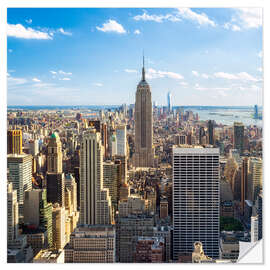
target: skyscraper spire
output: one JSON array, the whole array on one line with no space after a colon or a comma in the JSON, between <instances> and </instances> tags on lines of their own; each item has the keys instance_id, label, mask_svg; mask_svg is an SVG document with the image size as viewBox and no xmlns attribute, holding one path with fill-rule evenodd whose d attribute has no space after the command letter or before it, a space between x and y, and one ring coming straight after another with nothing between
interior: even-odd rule
<instances>
[{"instance_id":1,"label":"skyscraper spire","mask_svg":"<svg viewBox=\"0 0 270 270\"><path fill-rule=\"evenodd\" d=\"M145 75L144 62L144 51L143 53L143 62L142 75L142 81L145 81Z\"/></svg>"}]
</instances>

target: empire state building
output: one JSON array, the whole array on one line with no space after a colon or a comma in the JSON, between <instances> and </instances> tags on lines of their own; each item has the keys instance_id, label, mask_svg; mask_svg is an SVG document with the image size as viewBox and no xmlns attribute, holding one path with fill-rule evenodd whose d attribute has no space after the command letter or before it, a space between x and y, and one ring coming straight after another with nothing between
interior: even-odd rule
<instances>
[{"instance_id":1,"label":"empire state building","mask_svg":"<svg viewBox=\"0 0 270 270\"><path fill-rule=\"evenodd\" d=\"M145 81L144 57L143 59L142 78L137 87L136 95L135 108L135 144L134 163L135 167L153 167L154 156L153 139L153 131L152 108L152 103L151 92L149 84Z\"/></svg>"}]
</instances>

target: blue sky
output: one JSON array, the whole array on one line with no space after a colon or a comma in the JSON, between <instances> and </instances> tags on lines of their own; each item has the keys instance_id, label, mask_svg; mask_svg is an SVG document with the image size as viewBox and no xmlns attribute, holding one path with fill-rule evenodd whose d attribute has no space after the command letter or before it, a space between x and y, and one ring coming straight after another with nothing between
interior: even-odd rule
<instances>
[{"instance_id":1,"label":"blue sky","mask_svg":"<svg viewBox=\"0 0 270 270\"><path fill-rule=\"evenodd\" d=\"M136 87L141 77L142 53L144 49L147 76L152 92L152 100L161 105L166 104L167 91L171 91L173 105L247 105L262 104L263 75L262 70L262 10L254 8L244 9L190 9L186 8L176 9L155 8L151 9L115 8L17 8L8 8L8 17L7 36L8 72L7 76L8 84L7 101L8 105L92 105L134 103Z\"/></svg>"}]
</instances>

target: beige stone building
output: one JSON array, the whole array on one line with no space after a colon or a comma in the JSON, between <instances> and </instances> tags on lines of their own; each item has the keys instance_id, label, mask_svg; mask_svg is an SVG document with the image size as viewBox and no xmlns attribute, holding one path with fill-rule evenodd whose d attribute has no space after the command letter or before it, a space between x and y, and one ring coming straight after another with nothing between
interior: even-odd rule
<instances>
[{"instance_id":1,"label":"beige stone building","mask_svg":"<svg viewBox=\"0 0 270 270\"><path fill-rule=\"evenodd\" d=\"M65 254L65 263L111 263L115 262L115 230L113 226L109 225L79 225L75 230L70 237L70 242L66 245L64 250Z\"/></svg>"},{"instance_id":2,"label":"beige stone building","mask_svg":"<svg viewBox=\"0 0 270 270\"><path fill-rule=\"evenodd\" d=\"M111 199L109 195L109 190L103 187L103 148L101 138L101 134L92 128L87 130L83 134L81 143L80 166L80 224L111 224L112 220L112 212Z\"/></svg>"},{"instance_id":3,"label":"beige stone building","mask_svg":"<svg viewBox=\"0 0 270 270\"><path fill-rule=\"evenodd\" d=\"M58 249L63 249L65 245L66 241L65 233L66 231L66 221L65 208L58 205L59 204L54 204L53 206L52 219L53 239L53 243L55 248Z\"/></svg>"}]
</instances>

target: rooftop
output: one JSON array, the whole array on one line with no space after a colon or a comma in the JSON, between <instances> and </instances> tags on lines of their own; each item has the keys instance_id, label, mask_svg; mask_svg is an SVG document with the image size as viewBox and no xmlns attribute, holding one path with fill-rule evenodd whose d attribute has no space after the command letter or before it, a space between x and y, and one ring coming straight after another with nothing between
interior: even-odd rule
<instances>
[{"instance_id":1,"label":"rooftop","mask_svg":"<svg viewBox=\"0 0 270 270\"><path fill-rule=\"evenodd\" d=\"M204 148L200 146L182 145L178 146L174 146L173 149L173 154L218 154L219 156L219 148Z\"/></svg>"}]
</instances>

